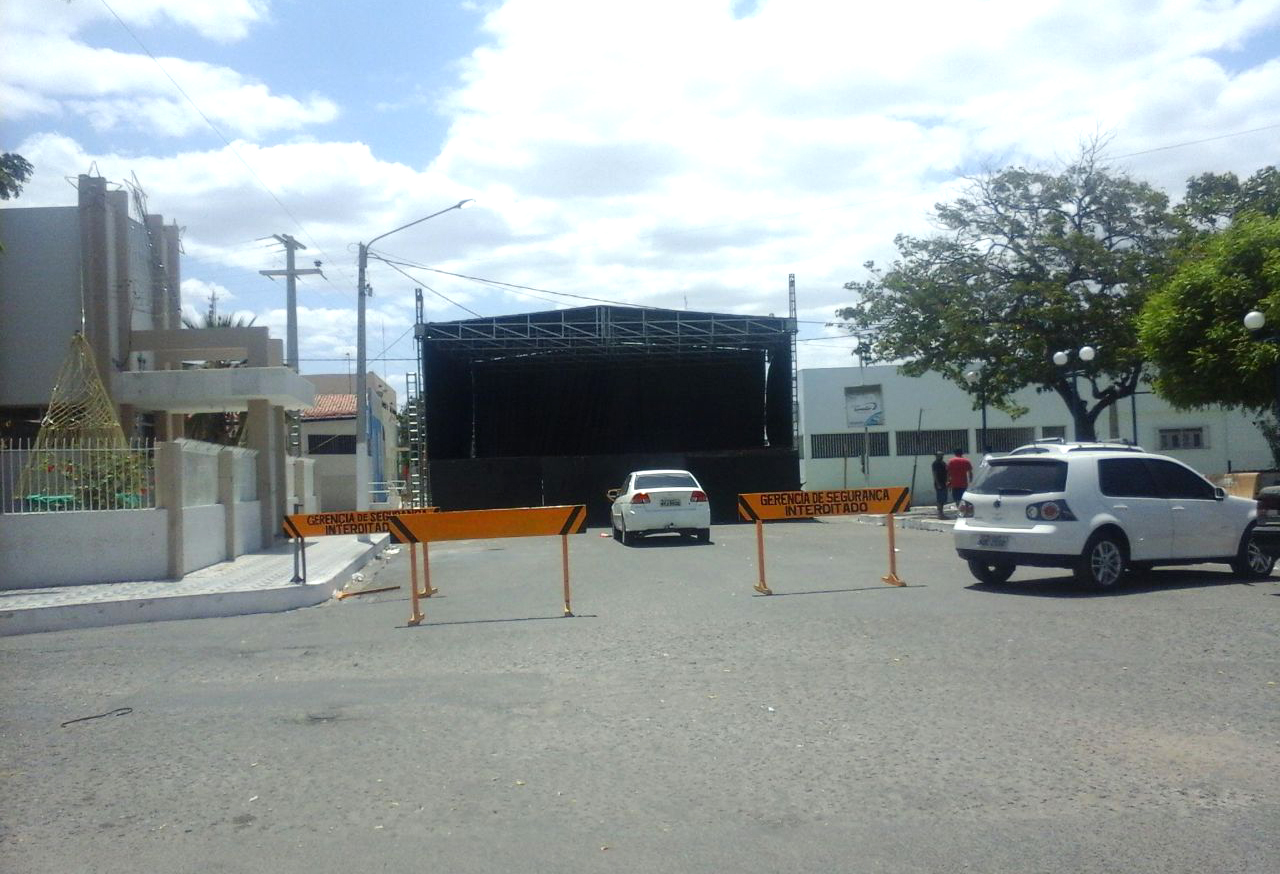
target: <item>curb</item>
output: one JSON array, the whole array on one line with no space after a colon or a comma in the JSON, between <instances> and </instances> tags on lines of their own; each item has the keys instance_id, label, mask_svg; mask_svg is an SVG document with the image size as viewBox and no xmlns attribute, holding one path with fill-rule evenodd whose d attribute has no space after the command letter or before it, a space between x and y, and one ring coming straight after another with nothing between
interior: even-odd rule
<instances>
[{"instance_id":1,"label":"curb","mask_svg":"<svg viewBox=\"0 0 1280 874\"><path fill-rule=\"evenodd\" d=\"M321 581L302 584L289 583L269 588L197 593L171 596L21 608L0 613L0 637L57 631L149 622L223 617L287 611L320 604L332 598L336 590L355 572L377 557L390 539L388 535L374 539L366 550Z\"/></svg>"}]
</instances>

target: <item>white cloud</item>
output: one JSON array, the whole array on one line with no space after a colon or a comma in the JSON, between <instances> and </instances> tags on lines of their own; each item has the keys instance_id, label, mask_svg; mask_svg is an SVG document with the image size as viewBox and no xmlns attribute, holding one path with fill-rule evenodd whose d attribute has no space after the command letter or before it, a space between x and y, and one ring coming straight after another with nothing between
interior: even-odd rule
<instances>
[{"instance_id":1,"label":"white cloud","mask_svg":"<svg viewBox=\"0 0 1280 874\"><path fill-rule=\"evenodd\" d=\"M1111 149L1121 167L1178 197L1189 175L1230 170L1245 175L1276 159L1280 72L1280 0L1153 0L1140 8L1098 0L872 5L810 0L765 0L737 8L721 0L656 0L641 8L584 0L510 0L486 6L485 43L466 59L454 88L425 80L376 97L400 118L426 94L447 94L435 108L451 120L441 149L413 163L385 157L408 154L414 126L361 131L362 141L325 142L314 128L340 111L327 98L286 96L271 82L196 57L165 59L165 65L236 140L232 148L178 151L158 141L141 154L113 145L112 135L135 125L158 135L180 136L199 122L146 58L75 42L97 4L76 3L43 26L26 23L33 40L0 54L0 96L10 117L93 120L99 140L83 143L54 132L28 138L18 149L37 167L20 205L74 203L64 178L96 167L111 180L136 174L150 195L151 209L183 224L190 275L221 282L223 269L246 271L234 292L282 337L281 293L254 272L283 266L279 248L255 240L290 232L309 247L302 257L323 259L328 280L304 283L303 357L333 357L353 348L355 245L474 195L481 208L438 218L379 241L375 250L420 263L559 292L691 309L784 313L787 273L797 274L806 332L825 338L801 345L802 364L848 362L848 343L820 324L850 298L842 283L863 277L864 260L891 261L895 233L928 234L930 207L957 194L965 174L1016 162L1051 165L1096 130L1114 133ZM139 27L165 16L210 38L233 40L264 20L266 5L120 3L117 11ZM487 312L546 308L551 303L415 271L411 275L461 304ZM412 318L412 280L371 261L372 311L398 335ZM465 313L428 292L428 318L462 318ZM269 144L262 138L278 131L307 132L308 139ZM33 3L15 4L29 20Z\"/></svg>"},{"instance_id":2,"label":"white cloud","mask_svg":"<svg viewBox=\"0 0 1280 874\"><path fill-rule=\"evenodd\" d=\"M267 86L224 67L166 57L155 60L141 54L129 54L90 47L61 36L34 36L6 42L0 73L12 101L9 111L16 118L65 112L86 117L97 130L126 128L164 137L178 137L206 128L205 117L225 134L257 137L272 131L293 130L334 120L339 110L331 100L315 95L302 99L272 94ZM176 90L169 77L179 84L192 103Z\"/></svg>"},{"instance_id":3,"label":"white cloud","mask_svg":"<svg viewBox=\"0 0 1280 874\"><path fill-rule=\"evenodd\" d=\"M144 28L156 25L167 19L174 24L191 29L207 39L226 42L242 39L252 26L267 19L268 3L263 0L184 0L178 3L167 0L112 0L111 5L83 0L5 0L5 27L10 33L33 32L69 35L80 31L93 22L113 20L113 13L130 28Z\"/></svg>"}]
</instances>

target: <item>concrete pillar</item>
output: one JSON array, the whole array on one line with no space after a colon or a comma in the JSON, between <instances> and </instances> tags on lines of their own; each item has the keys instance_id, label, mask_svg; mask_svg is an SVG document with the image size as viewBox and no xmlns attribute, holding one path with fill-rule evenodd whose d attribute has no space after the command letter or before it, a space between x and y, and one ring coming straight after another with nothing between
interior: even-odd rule
<instances>
[{"instance_id":1,"label":"concrete pillar","mask_svg":"<svg viewBox=\"0 0 1280 874\"><path fill-rule=\"evenodd\" d=\"M258 498L261 505L261 532L264 547L269 547L282 529L285 498L284 492L285 488L283 467L285 439L283 423L283 408L271 405L266 399L249 400L248 408L249 424L249 448L257 451L257 476Z\"/></svg>"},{"instance_id":2,"label":"concrete pillar","mask_svg":"<svg viewBox=\"0 0 1280 874\"><path fill-rule=\"evenodd\" d=\"M83 311L85 336L93 350L99 375L109 387L113 370L111 359L111 295L114 276L112 268L114 251L111 246L106 179L80 175L78 182L78 208L80 239L82 312Z\"/></svg>"},{"instance_id":3,"label":"concrete pillar","mask_svg":"<svg viewBox=\"0 0 1280 874\"><path fill-rule=\"evenodd\" d=\"M218 455L218 501L224 508L224 526L225 560L232 560L237 556L236 531L236 496L237 492L235 476L236 470L236 452L230 448L223 448Z\"/></svg>"},{"instance_id":4,"label":"concrete pillar","mask_svg":"<svg viewBox=\"0 0 1280 874\"><path fill-rule=\"evenodd\" d=\"M184 574L185 564L184 541L184 490L182 452L179 444L171 442L156 442L155 447L156 497L158 507L166 510L167 538L167 572L170 579L181 579Z\"/></svg>"}]
</instances>

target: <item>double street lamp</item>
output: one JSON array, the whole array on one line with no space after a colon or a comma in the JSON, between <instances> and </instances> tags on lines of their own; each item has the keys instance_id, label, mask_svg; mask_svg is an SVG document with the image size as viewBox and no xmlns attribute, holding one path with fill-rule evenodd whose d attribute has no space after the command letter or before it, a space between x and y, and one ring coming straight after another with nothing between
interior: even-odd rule
<instances>
[{"instance_id":1,"label":"double street lamp","mask_svg":"<svg viewBox=\"0 0 1280 874\"><path fill-rule=\"evenodd\" d=\"M1080 441L1080 399L1077 384L1077 378L1080 372L1079 368L1069 371L1072 399L1071 411L1075 440ZM1076 353L1079 361L1085 364L1093 361L1096 356L1096 350L1094 346L1084 345ZM1072 356L1071 351L1056 351L1051 358L1058 367L1066 367L1071 361Z\"/></svg>"},{"instance_id":2,"label":"double street lamp","mask_svg":"<svg viewBox=\"0 0 1280 874\"><path fill-rule=\"evenodd\" d=\"M374 242L453 210L466 208L474 203L474 199L465 199L449 207L396 228L373 238L368 244L360 242L358 255L357 366L357 403L355 477L356 511L368 510L369 504L368 414L366 375L366 298L372 293L365 282L369 250Z\"/></svg>"}]
</instances>

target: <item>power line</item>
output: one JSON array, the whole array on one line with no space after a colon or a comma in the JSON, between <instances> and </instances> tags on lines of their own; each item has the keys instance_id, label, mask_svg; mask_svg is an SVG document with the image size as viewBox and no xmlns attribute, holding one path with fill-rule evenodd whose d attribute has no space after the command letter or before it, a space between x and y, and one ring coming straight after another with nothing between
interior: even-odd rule
<instances>
[{"instance_id":1,"label":"power line","mask_svg":"<svg viewBox=\"0 0 1280 874\"><path fill-rule=\"evenodd\" d=\"M1220 135L1192 141L1183 142L1125 154L1113 156L1114 160L1150 154L1157 152L1181 148L1272 130L1280 129L1280 122L1262 127Z\"/></svg>"},{"instance_id":2,"label":"power line","mask_svg":"<svg viewBox=\"0 0 1280 874\"><path fill-rule=\"evenodd\" d=\"M247 160L235 147L187 92L182 87L132 29L120 17L106 0L100 0L101 4L153 62L173 86L246 169L257 183L295 224L318 251L328 259L324 249L315 240L301 221L280 199L258 174Z\"/></svg>"},{"instance_id":3,"label":"power line","mask_svg":"<svg viewBox=\"0 0 1280 874\"><path fill-rule=\"evenodd\" d=\"M478 318L483 317L479 313L449 298L415 277L411 276L403 270L395 263L379 255L373 254L373 257L391 267L399 273L414 282L420 284L429 291L451 304Z\"/></svg>"},{"instance_id":4,"label":"power line","mask_svg":"<svg viewBox=\"0 0 1280 874\"><path fill-rule=\"evenodd\" d=\"M302 362L345 362L349 359L345 356L342 357L308 357L298 359ZM416 361L416 358L408 357L380 357L373 359L388 362L393 362Z\"/></svg>"},{"instance_id":5,"label":"power line","mask_svg":"<svg viewBox=\"0 0 1280 874\"><path fill-rule=\"evenodd\" d=\"M654 306L555 291L451 272L425 265L404 261L392 261L382 257L383 263L394 264L399 264L404 266L471 281L491 286L528 292L532 292L592 302L646 309L662 309Z\"/></svg>"}]
</instances>

